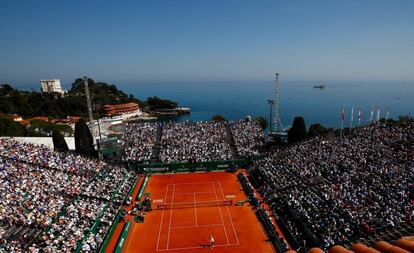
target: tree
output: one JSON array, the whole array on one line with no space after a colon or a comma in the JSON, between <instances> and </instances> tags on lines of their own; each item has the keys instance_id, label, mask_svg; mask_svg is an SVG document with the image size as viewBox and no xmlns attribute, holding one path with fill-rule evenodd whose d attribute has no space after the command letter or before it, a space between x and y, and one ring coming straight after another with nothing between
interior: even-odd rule
<instances>
[{"instance_id":1,"label":"tree","mask_svg":"<svg viewBox=\"0 0 414 253\"><path fill-rule=\"evenodd\" d=\"M77 78L72 84L71 92L78 92L83 93L85 88L84 83L84 79L82 78ZM95 81L93 79L89 78L88 79L88 86L91 90L95 84Z\"/></svg>"},{"instance_id":2,"label":"tree","mask_svg":"<svg viewBox=\"0 0 414 253\"><path fill-rule=\"evenodd\" d=\"M95 156L95 151L93 145L93 138L91 133L84 119L82 117L75 125L75 146L77 153L88 156Z\"/></svg>"},{"instance_id":3,"label":"tree","mask_svg":"<svg viewBox=\"0 0 414 253\"><path fill-rule=\"evenodd\" d=\"M172 101L167 99L163 99L155 96L153 97L149 97L146 102L150 110L170 109L173 109L178 107L178 103Z\"/></svg>"},{"instance_id":4,"label":"tree","mask_svg":"<svg viewBox=\"0 0 414 253\"><path fill-rule=\"evenodd\" d=\"M318 123L314 124L312 124L309 129L308 134L309 137L319 136L327 134L329 131L329 130L320 124Z\"/></svg>"},{"instance_id":5,"label":"tree","mask_svg":"<svg viewBox=\"0 0 414 253\"><path fill-rule=\"evenodd\" d=\"M24 136L26 135L26 131L24 127L19 123L9 119L5 117L0 116L0 136L12 136L10 137L19 136Z\"/></svg>"},{"instance_id":6,"label":"tree","mask_svg":"<svg viewBox=\"0 0 414 253\"><path fill-rule=\"evenodd\" d=\"M8 84L1 84L0 87L0 95L6 95L13 91L14 89Z\"/></svg>"},{"instance_id":7,"label":"tree","mask_svg":"<svg viewBox=\"0 0 414 253\"><path fill-rule=\"evenodd\" d=\"M217 114L219 115L215 115L212 117L212 121L218 122L222 121L226 121L226 118L225 120L224 116Z\"/></svg>"},{"instance_id":8,"label":"tree","mask_svg":"<svg viewBox=\"0 0 414 253\"><path fill-rule=\"evenodd\" d=\"M67 144L62 134L58 131L54 130L52 136L54 148L56 151L67 152L69 149Z\"/></svg>"},{"instance_id":9,"label":"tree","mask_svg":"<svg viewBox=\"0 0 414 253\"><path fill-rule=\"evenodd\" d=\"M288 131L288 142L290 143L294 143L302 140L305 139L307 134L306 129L305 121L303 117L295 117L292 126Z\"/></svg>"},{"instance_id":10,"label":"tree","mask_svg":"<svg viewBox=\"0 0 414 253\"><path fill-rule=\"evenodd\" d=\"M9 84L0 84L0 111L6 114L18 114L27 118L46 115L51 118L64 118L71 115L87 117L87 107L86 103L83 79L79 78L72 84L72 89L66 94L62 96L55 94L51 94L35 92L21 91L14 89ZM119 104L131 102L138 103L141 107L145 106L143 102L117 89L115 85L109 84L102 82L96 82L92 79L88 79L89 88L93 104L99 105L110 104ZM176 107L177 103L167 100L158 99L161 100L161 108L166 107Z\"/></svg>"},{"instance_id":11,"label":"tree","mask_svg":"<svg viewBox=\"0 0 414 253\"><path fill-rule=\"evenodd\" d=\"M269 124L268 123L267 119L263 117L260 116L256 118L255 121L257 121L260 125L263 130L267 128Z\"/></svg>"}]
</instances>

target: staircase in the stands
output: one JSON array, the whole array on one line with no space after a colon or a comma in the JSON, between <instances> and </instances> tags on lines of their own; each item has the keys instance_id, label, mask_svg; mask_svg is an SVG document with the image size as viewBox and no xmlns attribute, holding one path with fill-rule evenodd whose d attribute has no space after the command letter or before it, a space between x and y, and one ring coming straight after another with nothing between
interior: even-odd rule
<instances>
[{"instance_id":1,"label":"staircase in the stands","mask_svg":"<svg viewBox=\"0 0 414 253\"><path fill-rule=\"evenodd\" d=\"M375 243L377 241L385 241L392 242L406 236L410 236L414 235L414 222L406 222L408 223L403 223L401 224L397 227L377 227L375 233L371 234L366 237L360 239L361 242L367 245L371 245Z\"/></svg>"},{"instance_id":2,"label":"staircase in the stands","mask_svg":"<svg viewBox=\"0 0 414 253\"><path fill-rule=\"evenodd\" d=\"M156 142L154 146L153 147L153 158L151 162L160 162L160 157L161 143L162 133L163 129L161 125L158 125L156 136Z\"/></svg>"},{"instance_id":3,"label":"staircase in the stands","mask_svg":"<svg viewBox=\"0 0 414 253\"><path fill-rule=\"evenodd\" d=\"M322 246L319 235L297 214L295 210L284 201L286 194L289 194L289 189L281 189L281 191L276 194L269 196L267 196L266 201L276 214L276 223L279 219L283 220L284 225L279 225L289 241L290 238L294 238L297 241L305 241L308 248ZM374 229L372 233L364 232L362 228L356 225L351 227L354 232L353 236L340 243L342 245L346 248L351 248L354 243L360 242L367 245L372 245L378 241L382 241L393 242L405 236L412 236L414 233L414 222L410 222L402 223L395 227L391 227L388 225L379 225L383 223L379 220L376 225L371 227ZM324 184L330 183L330 180L324 177L320 176L319 177L307 178L303 179L303 185L301 190L311 192L318 195L323 201L327 201L321 193L320 187ZM251 177L259 188L262 184L263 178L258 171L253 168L249 170L249 172ZM306 252L306 250L302 248L303 249L295 249L299 252Z\"/></svg>"},{"instance_id":4,"label":"staircase in the stands","mask_svg":"<svg viewBox=\"0 0 414 253\"><path fill-rule=\"evenodd\" d=\"M228 125L227 123L225 127L226 129L227 135L227 140L230 145L232 153L233 159L238 159L240 158L238 154L236 146L235 147L234 137L230 129L229 123Z\"/></svg>"},{"instance_id":5,"label":"staircase in the stands","mask_svg":"<svg viewBox=\"0 0 414 253\"><path fill-rule=\"evenodd\" d=\"M41 228L36 227L32 226L12 225L9 224L5 221L0 221L0 230L4 230L3 238L9 241L18 241L23 245L31 245L38 236L42 233L43 229Z\"/></svg>"}]
</instances>

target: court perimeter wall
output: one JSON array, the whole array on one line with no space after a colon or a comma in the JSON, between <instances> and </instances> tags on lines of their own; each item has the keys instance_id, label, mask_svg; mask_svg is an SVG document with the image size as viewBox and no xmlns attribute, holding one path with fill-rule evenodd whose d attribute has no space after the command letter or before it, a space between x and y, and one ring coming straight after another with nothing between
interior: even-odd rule
<instances>
[{"instance_id":1,"label":"court perimeter wall","mask_svg":"<svg viewBox=\"0 0 414 253\"><path fill-rule=\"evenodd\" d=\"M228 170L235 169L246 166L248 162L246 159L236 159L238 160L216 161L205 162L185 163L159 163L141 164L133 162L127 162L127 167L131 169L135 169L139 173L145 172L150 173L160 173L183 172L205 171L214 170Z\"/></svg>"}]
</instances>

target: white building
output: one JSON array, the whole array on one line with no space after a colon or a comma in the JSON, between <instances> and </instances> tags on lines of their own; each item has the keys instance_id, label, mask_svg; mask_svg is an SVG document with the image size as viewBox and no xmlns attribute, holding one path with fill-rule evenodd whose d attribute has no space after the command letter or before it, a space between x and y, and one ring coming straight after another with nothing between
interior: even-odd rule
<instances>
[{"instance_id":1,"label":"white building","mask_svg":"<svg viewBox=\"0 0 414 253\"><path fill-rule=\"evenodd\" d=\"M49 80L41 80L41 91L44 93L60 93L60 94L64 93L61 86L60 79L51 79Z\"/></svg>"}]
</instances>

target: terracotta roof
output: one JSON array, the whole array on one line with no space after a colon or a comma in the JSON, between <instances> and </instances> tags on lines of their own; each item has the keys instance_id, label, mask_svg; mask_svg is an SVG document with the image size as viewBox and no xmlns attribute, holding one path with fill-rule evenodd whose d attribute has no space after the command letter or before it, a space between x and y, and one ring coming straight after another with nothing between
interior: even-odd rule
<instances>
[{"instance_id":1,"label":"terracotta roof","mask_svg":"<svg viewBox=\"0 0 414 253\"><path fill-rule=\"evenodd\" d=\"M113 109L130 108L134 107L138 107L138 104L137 103L129 102L131 103L119 104L112 105L110 104L104 105L104 109L110 108Z\"/></svg>"},{"instance_id":2,"label":"terracotta roof","mask_svg":"<svg viewBox=\"0 0 414 253\"><path fill-rule=\"evenodd\" d=\"M328 253L414 253L414 237L404 237L395 242L393 245L384 241L379 241L375 243L371 248L361 243L357 243L353 244L351 249L347 249L342 246L338 245L331 247L328 251ZM324 253L323 249L317 248L311 248L307 253ZM297 252L293 250L289 250L284 253L292 253Z\"/></svg>"},{"instance_id":3,"label":"terracotta roof","mask_svg":"<svg viewBox=\"0 0 414 253\"><path fill-rule=\"evenodd\" d=\"M139 105L137 103L133 103L131 101L130 103L111 105L105 105L104 104L103 109L107 115L110 115L127 113L135 111L139 109Z\"/></svg>"}]
</instances>

